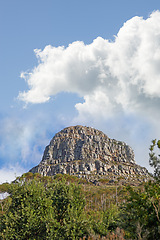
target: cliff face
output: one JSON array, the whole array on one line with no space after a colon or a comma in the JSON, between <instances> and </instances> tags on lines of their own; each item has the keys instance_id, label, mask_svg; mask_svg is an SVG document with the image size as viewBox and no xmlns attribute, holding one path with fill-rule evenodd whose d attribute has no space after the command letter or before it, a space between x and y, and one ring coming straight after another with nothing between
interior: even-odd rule
<instances>
[{"instance_id":1,"label":"cliff face","mask_svg":"<svg viewBox=\"0 0 160 240\"><path fill-rule=\"evenodd\" d=\"M45 176L50 176L58 174L58 173L74 175L80 178L84 178L90 181L94 181L102 178L106 178L112 181L119 179L125 179L132 178L136 181L141 181L149 178L148 172L145 168L141 167L135 163L134 154L133 150L128 145L123 142L118 141L109 138L102 132L93 128L89 127L77 126L66 128L55 135L48 146L46 148L42 160L39 165L31 169L30 172L36 173L37 172Z\"/></svg>"}]
</instances>

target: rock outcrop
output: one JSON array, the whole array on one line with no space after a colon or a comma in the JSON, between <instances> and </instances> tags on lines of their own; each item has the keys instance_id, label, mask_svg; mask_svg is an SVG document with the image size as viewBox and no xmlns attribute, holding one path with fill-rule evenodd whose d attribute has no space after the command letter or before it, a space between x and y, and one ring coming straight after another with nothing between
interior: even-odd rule
<instances>
[{"instance_id":1,"label":"rock outcrop","mask_svg":"<svg viewBox=\"0 0 160 240\"><path fill-rule=\"evenodd\" d=\"M55 135L48 146L46 148L42 160L39 165L31 169L30 172L35 173L39 173L45 176L50 176L58 174L57 173L74 175L80 178L84 178L89 181L93 182L102 179L108 179L109 182L113 182L120 179L126 182L128 178L133 182L139 182L144 181L150 178L148 171L143 167L136 164L133 151L130 146L123 142L114 139L110 139L107 135L100 131L90 127L78 126L75 126L66 128Z\"/></svg>"}]
</instances>

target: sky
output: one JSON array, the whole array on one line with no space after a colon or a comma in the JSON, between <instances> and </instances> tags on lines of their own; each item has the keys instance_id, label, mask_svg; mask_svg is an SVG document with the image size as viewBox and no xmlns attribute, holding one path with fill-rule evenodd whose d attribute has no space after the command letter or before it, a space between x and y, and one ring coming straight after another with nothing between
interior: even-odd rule
<instances>
[{"instance_id":1,"label":"sky","mask_svg":"<svg viewBox=\"0 0 160 240\"><path fill-rule=\"evenodd\" d=\"M0 128L0 183L13 180L36 165L41 161L45 147L56 133L66 127L76 125L81 125L93 127L102 131L110 137L127 143L134 149L136 163L145 167L150 171L148 152L152 139L159 138L160 132L160 109L160 4L158 0L149 1L139 0L131 1L83 0L79 1L75 0L30 0L26 1L18 0L0 0Z\"/></svg>"}]
</instances>

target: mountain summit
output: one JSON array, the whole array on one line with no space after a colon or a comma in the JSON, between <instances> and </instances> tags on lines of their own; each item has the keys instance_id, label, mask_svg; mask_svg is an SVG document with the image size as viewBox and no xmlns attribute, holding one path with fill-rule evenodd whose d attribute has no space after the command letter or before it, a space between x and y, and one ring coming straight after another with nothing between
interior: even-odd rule
<instances>
[{"instance_id":1,"label":"mountain summit","mask_svg":"<svg viewBox=\"0 0 160 240\"><path fill-rule=\"evenodd\" d=\"M58 174L57 173L74 175L80 178L83 178L91 182L96 181L103 179L113 182L119 180L126 182L129 178L133 182L141 182L146 180L150 177L147 169L136 164L133 150L126 143L119 141L110 138L102 132L96 129L89 127L79 126L68 127L57 133L53 138L50 143L45 149L42 160L39 165L31 169L30 172L35 173L39 173L45 176L50 176Z\"/></svg>"}]
</instances>

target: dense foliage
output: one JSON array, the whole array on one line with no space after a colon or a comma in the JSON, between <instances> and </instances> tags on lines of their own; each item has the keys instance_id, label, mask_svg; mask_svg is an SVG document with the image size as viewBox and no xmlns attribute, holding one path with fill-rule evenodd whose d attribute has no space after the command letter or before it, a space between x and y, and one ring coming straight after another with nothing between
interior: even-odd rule
<instances>
[{"instance_id":1,"label":"dense foliage","mask_svg":"<svg viewBox=\"0 0 160 240\"><path fill-rule=\"evenodd\" d=\"M1 218L1 223L0 227L1 231L1 238L4 239L70 239L78 239L83 236L88 234L88 221L85 220L84 215L84 211L85 201L79 186L72 184L67 185L64 181L43 182L43 181L33 179L29 181L21 181L17 183L11 184L9 188L10 197L8 199L8 208Z\"/></svg>"},{"instance_id":2,"label":"dense foliage","mask_svg":"<svg viewBox=\"0 0 160 240\"><path fill-rule=\"evenodd\" d=\"M160 183L160 155L154 152L156 145L159 151L160 147L160 140L153 140L150 149L149 157L150 157L149 161L150 165L154 168L154 179L153 179L137 189L133 189L133 188L129 186L128 189L129 196L126 202L122 207L123 211L122 217L123 221L122 225L126 232L126 238L133 239L147 239L152 240L150 239L159 240L160 238Z\"/></svg>"},{"instance_id":3,"label":"dense foliage","mask_svg":"<svg viewBox=\"0 0 160 240\"><path fill-rule=\"evenodd\" d=\"M158 148L155 150L159 150L160 148L160 140L156 141L156 139L152 141L152 145L150 147L150 151L149 155L150 157L149 161L150 165L154 168L154 176L158 182L159 180L160 182L160 154L156 154L154 150L156 149L154 148Z\"/></svg>"},{"instance_id":4,"label":"dense foliage","mask_svg":"<svg viewBox=\"0 0 160 240\"><path fill-rule=\"evenodd\" d=\"M154 183L148 182L142 187L136 190L128 186L129 196L127 199L127 201L123 206L123 210L122 219L124 219L122 225L126 232L126 237L128 236L129 239L160 239L160 186L158 183Z\"/></svg>"},{"instance_id":5,"label":"dense foliage","mask_svg":"<svg viewBox=\"0 0 160 240\"><path fill-rule=\"evenodd\" d=\"M153 140L150 149L150 165L154 167L154 178L148 182L136 187L126 186L117 186L119 185L110 186L105 183L99 186L88 183L84 180L80 180L74 176L64 175L57 175L53 178L49 177L43 177L37 174L28 173L19 178L11 184L4 184L0 185L0 192L8 192L10 196L0 201L0 239L51 239L55 240L80 239L133 239L137 239L160 240L160 234L160 156L155 154L154 150L156 146L160 150L160 141Z\"/></svg>"}]
</instances>

